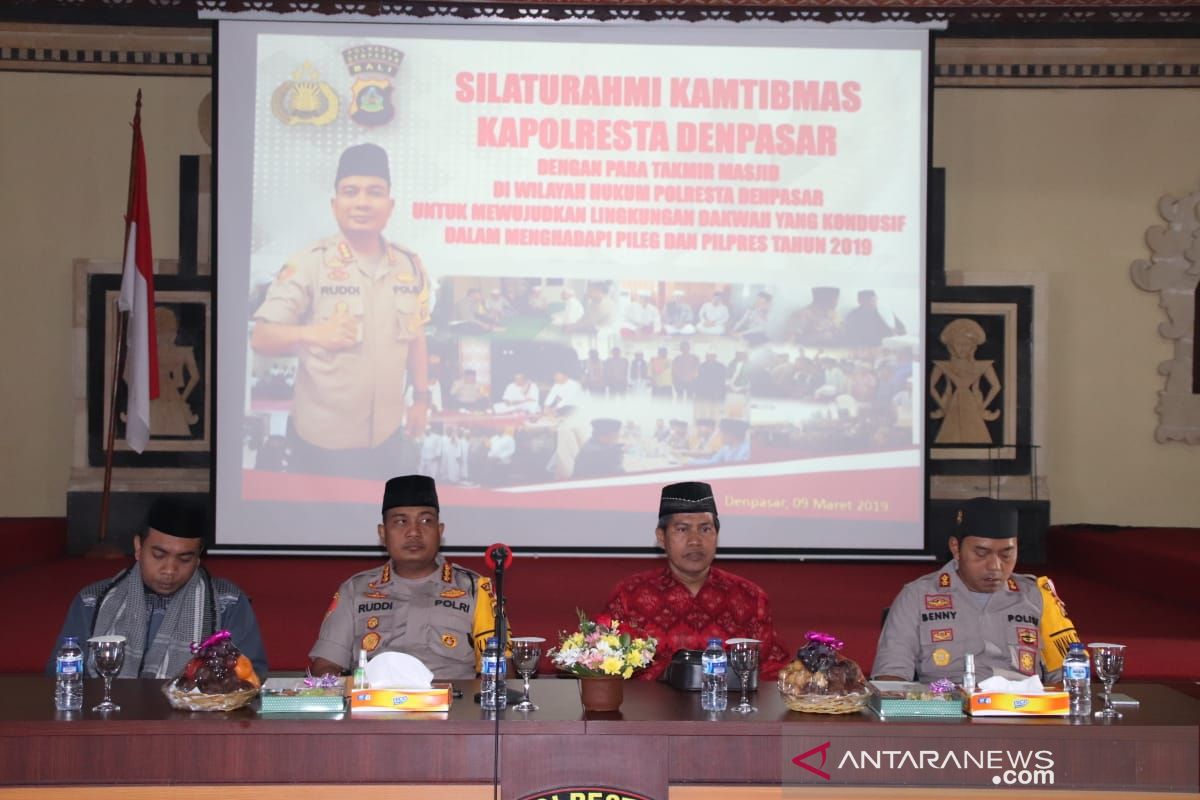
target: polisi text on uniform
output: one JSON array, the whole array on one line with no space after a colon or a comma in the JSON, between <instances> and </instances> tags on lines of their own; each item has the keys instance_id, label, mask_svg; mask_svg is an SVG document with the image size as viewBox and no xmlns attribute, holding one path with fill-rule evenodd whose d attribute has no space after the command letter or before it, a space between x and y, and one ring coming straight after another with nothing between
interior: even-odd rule
<instances>
[{"instance_id":1,"label":"polisi text on uniform","mask_svg":"<svg viewBox=\"0 0 1200 800\"><path fill-rule=\"evenodd\" d=\"M1008 614L1008 622L1019 622L1034 625L1039 625L1039 618L1033 615L1017 614Z\"/></svg>"},{"instance_id":2,"label":"polisi text on uniform","mask_svg":"<svg viewBox=\"0 0 1200 800\"><path fill-rule=\"evenodd\" d=\"M941 620L951 620L956 618L956 611L935 611L933 612L922 612L921 617L922 621L925 622Z\"/></svg>"},{"instance_id":3,"label":"polisi text on uniform","mask_svg":"<svg viewBox=\"0 0 1200 800\"><path fill-rule=\"evenodd\" d=\"M415 285L394 285L393 288L394 293L417 294L422 291L422 287Z\"/></svg>"},{"instance_id":4,"label":"polisi text on uniform","mask_svg":"<svg viewBox=\"0 0 1200 800\"><path fill-rule=\"evenodd\" d=\"M360 294L360 287L356 286L342 285L322 285L320 288L320 293L325 296L352 295L356 296Z\"/></svg>"},{"instance_id":5,"label":"polisi text on uniform","mask_svg":"<svg viewBox=\"0 0 1200 800\"><path fill-rule=\"evenodd\" d=\"M390 600L385 602L360 603L357 608L357 613L365 613L377 611L389 611L393 609L393 604Z\"/></svg>"}]
</instances>

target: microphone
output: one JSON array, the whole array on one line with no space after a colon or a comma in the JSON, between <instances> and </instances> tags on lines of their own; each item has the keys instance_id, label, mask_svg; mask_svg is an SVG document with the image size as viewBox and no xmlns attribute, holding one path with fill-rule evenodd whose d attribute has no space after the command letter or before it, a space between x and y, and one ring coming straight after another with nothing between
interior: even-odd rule
<instances>
[{"instance_id":1,"label":"microphone","mask_svg":"<svg viewBox=\"0 0 1200 800\"><path fill-rule=\"evenodd\" d=\"M513 555L511 550L507 545L500 543L496 543L487 548L485 555L485 563L492 571L503 571L510 567L513 559Z\"/></svg>"}]
</instances>

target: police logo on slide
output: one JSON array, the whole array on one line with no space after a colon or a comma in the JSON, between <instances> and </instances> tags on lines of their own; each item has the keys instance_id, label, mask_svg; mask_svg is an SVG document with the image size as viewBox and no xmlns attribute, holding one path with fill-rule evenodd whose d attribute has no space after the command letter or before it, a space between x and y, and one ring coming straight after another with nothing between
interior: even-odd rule
<instances>
[{"instance_id":1,"label":"police logo on slide","mask_svg":"<svg viewBox=\"0 0 1200 800\"><path fill-rule=\"evenodd\" d=\"M393 48L380 45L359 45L343 50L343 58L350 73L355 80L351 90L350 118L355 122L366 127L379 127L391 121L395 115L395 107L392 97L393 89L392 82L404 57L404 53Z\"/></svg>"},{"instance_id":2,"label":"police logo on slide","mask_svg":"<svg viewBox=\"0 0 1200 800\"><path fill-rule=\"evenodd\" d=\"M274 116L288 126L303 125L324 126L334 121L339 113L340 103L337 95L329 84L320 80L319 71L307 60L298 69L291 73L291 79L280 84L272 94L271 107Z\"/></svg>"}]
</instances>

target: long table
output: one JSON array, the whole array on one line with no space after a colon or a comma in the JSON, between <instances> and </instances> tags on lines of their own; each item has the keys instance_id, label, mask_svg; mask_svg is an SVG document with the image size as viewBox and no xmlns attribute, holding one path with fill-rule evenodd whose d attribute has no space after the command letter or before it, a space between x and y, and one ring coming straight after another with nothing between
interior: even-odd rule
<instances>
[{"instance_id":1,"label":"long table","mask_svg":"<svg viewBox=\"0 0 1200 800\"><path fill-rule=\"evenodd\" d=\"M696 695L641 681L626 681L624 702L619 713L583 712L574 680L543 679L532 682L536 713L502 712L498 725L501 786L503 798L552 798L578 800L568 791L602 787L613 797L760 797L788 795L789 787L824 787L823 796L885 796L866 787L923 787L921 796L1003 786L1040 794L1048 790L1197 791L1200 742L1200 699L1165 685L1131 683L1120 687L1142 703L1116 723L1051 719L880 720L868 712L838 717L790 713L772 685L753 695L756 714L704 713ZM67 714L53 710L53 680L40 676L2 676L0 684L0 796L79 797L79 786L113 787L113 797L132 797L129 787L174 785L172 796L220 797L275 796L281 785L292 785L289 797L322 796L322 786L343 796L346 783L395 789L372 797L491 797L496 721L471 701L475 682L457 683L465 695L447 713L415 715L258 714L252 706L228 713L179 712L169 708L158 681L117 680L113 695L123 710L106 718L87 710L99 700L100 681L86 682L85 711Z\"/></svg>"}]
</instances>

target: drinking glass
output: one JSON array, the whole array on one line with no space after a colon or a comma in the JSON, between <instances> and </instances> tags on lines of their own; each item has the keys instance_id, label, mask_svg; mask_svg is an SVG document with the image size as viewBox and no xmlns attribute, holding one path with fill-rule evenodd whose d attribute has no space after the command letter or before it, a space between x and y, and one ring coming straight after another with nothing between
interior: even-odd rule
<instances>
[{"instance_id":1,"label":"drinking glass","mask_svg":"<svg viewBox=\"0 0 1200 800\"><path fill-rule=\"evenodd\" d=\"M113 677L120 673L125 653L126 637L117 635L94 636L88 640L94 667L104 680L104 694L102 702L92 708L92 712L111 712L120 711L120 707L111 700L111 686Z\"/></svg>"},{"instance_id":2,"label":"drinking glass","mask_svg":"<svg viewBox=\"0 0 1200 800\"><path fill-rule=\"evenodd\" d=\"M1102 683L1104 692L1105 708L1095 712L1095 716L1108 720L1121 718L1122 714L1114 709L1111 700L1112 688L1119 678L1123 669L1125 645L1100 642L1087 644L1087 649L1091 652L1094 665L1095 673Z\"/></svg>"},{"instance_id":3,"label":"drinking glass","mask_svg":"<svg viewBox=\"0 0 1200 800\"><path fill-rule=\"evenodd\" d=\"M514 710L524 712L535 711L539 708L530 701L530 678L536 671L542 652L542 645L546 640L541 637L515 637L511 639L512 647L512 656L515 670L523 679L523 685L524 693L521 702L514 706Z\"/></svg>"},{"instance_id":4,"label":"drinking glass","mask_svg":"<svg viewBox=\"0 0 1200 800\"><path fill-rule=\"evenodd\" d=\"M740 703L731 710L740 713L751 713L758 710L748 701L750 677L758 670L761 640L743 638L728 639L726 644L729 648L729 666L738 673L741 683L741 692Z\"/></svg>"}]
</instances>

